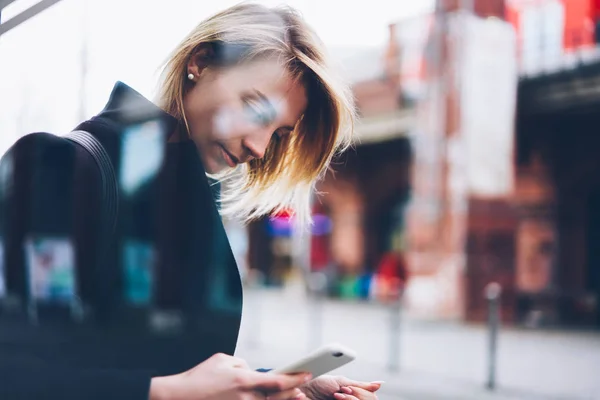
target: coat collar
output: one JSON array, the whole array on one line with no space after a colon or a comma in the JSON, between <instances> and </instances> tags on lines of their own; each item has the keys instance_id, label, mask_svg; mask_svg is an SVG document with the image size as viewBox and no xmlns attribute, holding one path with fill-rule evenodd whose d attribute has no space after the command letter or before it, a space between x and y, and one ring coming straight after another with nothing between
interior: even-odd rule
<instances>
[{"instance_id":1,"label":"coat collar","mask_svg":"<svg viewBox=\"0 0 600 400\"><path fill-rule=\"evenodd\" d=\"M146 121L159 119L164 123L168 132L173 132L176 128L178 124L178 120L163 110L138 92L119 80L114 86L109 99L103 110L97 117L102 119L105 118L115 122L120 125L126 125L145 122Z\"/></svg>"}]
</instances>

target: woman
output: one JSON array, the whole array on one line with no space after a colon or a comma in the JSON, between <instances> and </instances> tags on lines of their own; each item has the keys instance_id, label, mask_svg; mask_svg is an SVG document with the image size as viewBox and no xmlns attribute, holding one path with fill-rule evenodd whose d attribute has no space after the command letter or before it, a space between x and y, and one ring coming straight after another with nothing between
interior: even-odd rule
<instances>
[{"instance_id":1,"label":"woman","mask_svg":"<svg viewBox=\"0 0 600 400\"><path fill-rule=\"evenodd\" d=\"M227 355L235 351L241 311L241 284L206 174L225 183L218 197L221 214L247 220L292 206L301 222L309 220L309 195L315 180L323 173L335 152L347 146L354 112L347 88L334 80L317 37L297 14L288 8L270 9L259 5L243 4L222 12L199 24L175 49L164 69L156 106L127 86L118 82L103 112L75 128L92 134L106 150L119 180L120 199L116 228L104 244L101 194L103 182L92 156L71 140L45 133L33 133L19 140L3 158L3 230L6 243L7 289L17 299L24 299L37 316L37 301L26 288L33 267L26 264L28 240L74 248L75 291L77 300L92 311L83 324L72 327L44 326L44 344L0 347L4 355L0 370L0 393L2 398L71 399L122 398L130 400L270 398L274 400L309 397L315 399L370 399L381 385L326 376L307 382L307 375L279 376L249 370L245 362ZM155 254L144 246L151 242L156 248L154 277L136 269L123 274L126 261L142 254ZM139 304L154 308L150 334L139 322ZM30 332L9 338L5 343L22 342ZM145 141L160 147L138 146Z\"/></svg>"}]
</instances>

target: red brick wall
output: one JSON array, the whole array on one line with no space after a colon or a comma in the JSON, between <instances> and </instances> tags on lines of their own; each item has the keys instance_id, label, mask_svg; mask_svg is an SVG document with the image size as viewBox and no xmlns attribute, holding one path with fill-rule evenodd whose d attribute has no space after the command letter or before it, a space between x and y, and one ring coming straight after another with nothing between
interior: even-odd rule
<instances>
[{"instance_id":1,"label":"red brick wall","mask_svg":"<svg viewBox=\"0 0 600 400\"><path fill-rule=\"evenodd\" d=\"M505 0L472 0L475 14L482 17L496 17L504 19L505 17ZM441 0L444 7L447 11L455 11L461 8L463 1L461 0Z\"/></svg>"},{"instance_id":2,"label":"red brick wall","mask_svg":"<svg viewBox=\"0 0 600 400\"><path fill-rule=\"evenodd\" d=\"M466 248L467 265L466 272L466 299L465 306L467 319L480 321L485 319L488 305L484 299L484 290L486 285L491 282L498 282L502 287L502 316L505 321L514 320L515 282L516 238L517 218L516 211L508 199L482 199L473 198L469 199L468 230Z\"/></svg>"}]
</instances>

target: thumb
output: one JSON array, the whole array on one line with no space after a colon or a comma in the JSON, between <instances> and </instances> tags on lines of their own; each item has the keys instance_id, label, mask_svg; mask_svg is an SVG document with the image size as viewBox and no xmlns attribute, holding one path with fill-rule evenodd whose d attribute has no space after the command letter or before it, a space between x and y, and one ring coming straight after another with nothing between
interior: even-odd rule
<instances>
[{"instance_id":1,"label":"thumb","mask_svg":"<svg viewBox=\"0 0 600 400\"><path fill-rule=\"evenodd\" d=\"M299 387L308 382L311 378L309 374L296 374L290 375L267 373L263 373L251 371L249 376L248 383L241 389L257 391L278 392Z\"/></svg>"}]
</instances>

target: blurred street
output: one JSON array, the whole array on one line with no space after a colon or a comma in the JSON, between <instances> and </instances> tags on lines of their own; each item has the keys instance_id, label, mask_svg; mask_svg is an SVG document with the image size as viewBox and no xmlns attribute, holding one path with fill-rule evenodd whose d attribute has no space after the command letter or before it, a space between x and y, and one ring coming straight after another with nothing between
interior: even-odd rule
<instances>
[{"instance_id":1,"label":"blurred street","mask_svg":"<svg viewBox=\"0 0 600 400\"><path fill-rule=\"evenodd\" d=\"M339 370L341 374L361 380L385 380L380 399L600 399L600 333L533 331L504 327L499 336L497 389L493 394L485 389L487 332L484 326L453 322L425 321L403 316L400 338L400 373L390 373L387 369L390 343L389 324L390 311L381 305L324 300L322 307L322 344L337 341L357 350L360 358L351 365ZM301 287L291 286L282 291L262 289L247 291L244 316L237 355L248 360L252 367L275 367L285 364L318 346L319 309L307 299Z\"/></svg>"}]
</instances>

